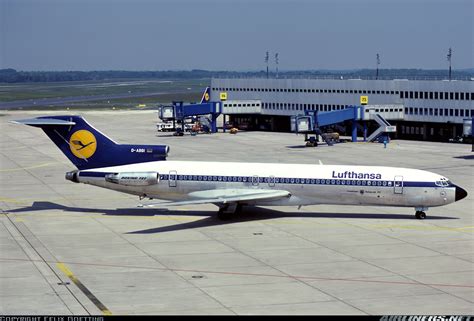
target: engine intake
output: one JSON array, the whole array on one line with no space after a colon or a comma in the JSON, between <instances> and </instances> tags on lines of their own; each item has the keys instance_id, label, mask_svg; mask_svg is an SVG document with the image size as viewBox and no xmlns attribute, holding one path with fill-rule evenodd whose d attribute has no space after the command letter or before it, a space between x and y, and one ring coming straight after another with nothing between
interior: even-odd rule
<instances>
[{"instance_id":1,"label":"engine intake","mask_svg":"<svg viewBox=\"0 0 474 321\"><path fill-rule=\"evenodd\" d=\"M79 183L78 176L78 172L76 169L75 171L67 172L64 179L69 180L75 183Z\"/></svg>"}]
</instances>

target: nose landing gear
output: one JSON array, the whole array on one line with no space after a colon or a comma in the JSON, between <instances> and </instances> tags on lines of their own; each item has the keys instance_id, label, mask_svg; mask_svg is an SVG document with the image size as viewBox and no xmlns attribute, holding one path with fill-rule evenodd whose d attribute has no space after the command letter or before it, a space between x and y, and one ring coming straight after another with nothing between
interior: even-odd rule
<instances>
[{"instance_id":1,"label":"nose landing gear","mask_svg":"<svg viewBox=\"0 0 474 321\"><path fill-rule=\"evenodd\" d=\"M424 212L428 210L428 208L427 207L416 207L415 210L415 217L420 220L422 220L426 218L426 213Z\"/></svg>"}]
</instances>

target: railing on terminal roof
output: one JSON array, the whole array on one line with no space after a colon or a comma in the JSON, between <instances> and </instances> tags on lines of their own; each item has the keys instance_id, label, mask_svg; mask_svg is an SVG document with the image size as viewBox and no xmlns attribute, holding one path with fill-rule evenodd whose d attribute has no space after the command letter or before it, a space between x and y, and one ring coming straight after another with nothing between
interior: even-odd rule
<instances>
[{"instance_id":1,"label":"railing on terminal roof","mask_svg":"<svg viewBox=\"0 0 474 321\"><path fill-rule=\"evenodd\" d=\"M269 79L275 80L282 79L298 79L321 80L386 80L405 81L410 80L427 81L474 81L474 77L465 76L465 77L458 76L456 77L452 77L451 80L446 76L397 76L378 76L378 79L374 76L341 75L280 75L277 77L274 75L269 75L269 78L265 76L255 75L218 75L211 77L217 79Z\"/></svg>"}]
</instances>

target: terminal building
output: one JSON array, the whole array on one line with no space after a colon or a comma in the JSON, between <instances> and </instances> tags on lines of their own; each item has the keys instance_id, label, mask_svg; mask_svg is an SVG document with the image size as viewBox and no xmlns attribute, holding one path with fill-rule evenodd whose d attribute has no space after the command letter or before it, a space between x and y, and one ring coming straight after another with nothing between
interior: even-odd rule
<instances>
[{"instance_id":1,"label":"terminal building","mask_svg":"<svg viewBox=\"0 0 474 321\"><path fill-rule=\"evenodd\" d=\"M403 113L402 119L390 121L392 125L396 126L397 132L393 134L393 138L398 138L422 140L444 141L463 135L463 124L474 117L474 81L418 80L397 79L389 80L333 79L285 79L249 78L229 79L212 78L211 83L211 99L216 102L222 98L222 109L234 126L255 130L290 131L290 117L303 114L305 110L316 110L320 113L345 109L349 106L360 105L362 95L368 98L367 106L374 106L376 111L378 107L390 111Z\"/></svg>"}]
</instances>

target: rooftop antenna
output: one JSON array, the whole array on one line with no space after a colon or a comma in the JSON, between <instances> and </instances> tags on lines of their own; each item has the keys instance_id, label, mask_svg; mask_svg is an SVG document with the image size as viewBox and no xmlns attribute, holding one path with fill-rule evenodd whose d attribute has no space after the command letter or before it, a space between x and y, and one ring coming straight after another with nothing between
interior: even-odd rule
<instances>
[{"instance_id":1,"label":"rooftop antenna","mask_svg":"<svg viewBox=\"0 0 474 321\"><path fill-rule=\"evenodd\" d=\"M279 58L279 54L277 53L275 53L275 57L276 71L276 78L278 78L278 74L279 70L278 71Z\"/></svg>"},{"instance_id":2,"label":"rooftop antenna","mask_svg":"<svg viewBox=\"0 0 474 321\"><path fill-rule=\"evenodd\" d=\"M447 58L447 59L449 62L449 79L451 82L451 64L452 52L452 48L450 47L448 51Z\"/></svg>"},{"instance_id":3,"label":"rooftop antenna","mask_svg":"<svg viewBox=\"0 0 474 321\"><path fill-rule=\"evenodd\" d=\"M379 53L377 53L376 56L376 80L378 80L379 73L380 57Z\"/></svg>"},{"instance_id":4,"label":"rooftop antenna","mask_svg":"<svg viewBox=\"0 0 474 321\"><path fill-rule=\"evenodd\" d=\"M269 68L268 67L269 57L269 53L270 52L266 51L265 59L266 67L266 73L268 79Z\"/></svg>"}]
</instances>

